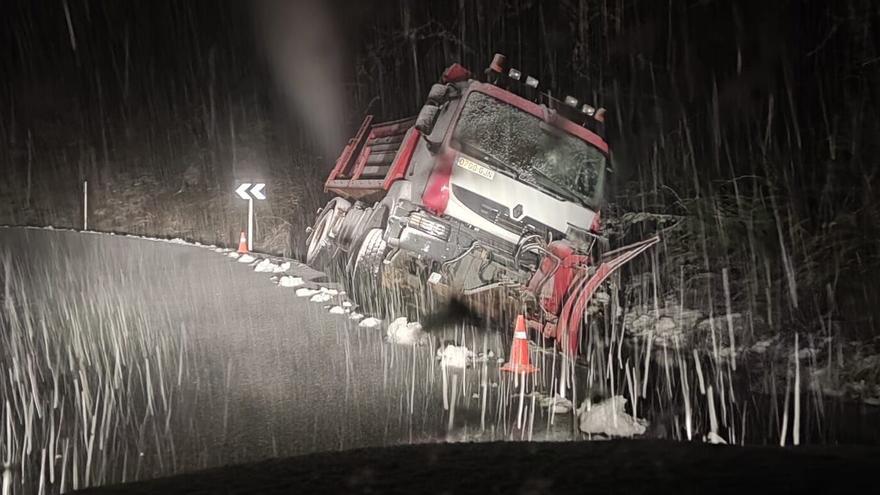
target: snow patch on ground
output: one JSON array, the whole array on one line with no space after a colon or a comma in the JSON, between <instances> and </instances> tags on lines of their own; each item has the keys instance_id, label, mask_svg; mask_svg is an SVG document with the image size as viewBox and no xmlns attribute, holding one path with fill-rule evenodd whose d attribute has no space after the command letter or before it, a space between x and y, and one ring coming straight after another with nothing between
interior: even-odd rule
<instances>
[{"instance_id":1,"label":"snow patch on ground","mask_svg":"<svg viewBox=\"0 0 880 495\"><path fill-rule=\"evenodd\" d=\"M240 263L248 263L252 262L256 260L256 258L248 254L244 254L236 260Z\"/></svg>"},{"instance_id":2,"label":"snow patch on ground","mask_svg":"<svg viewBox=\"0 0 880 495\"><path fill-rule=\"evenodd\" d=\"M614 437L630 437L644 434L649 423L645 420L633 417L626 412L625 407L627 400L622 396L618 395L595 404L585 401L579 409L579 427L582 432L589 434L599 434Z\"/></svg>"},{"instance_id":3,"label":"snow patch on ground","mask_svg":"<svg viewBox=\"0 0 880 495\"><path fill-rule=\"evenodd\" d=\"M858 350L853 350L844 367L824 365L810 372L809 389L827 396L846 398L859 401L872 406L880 406L880 354L860 355Z\"/></svg>"},{"instance_id":4,"label":"snow patch on ground","mask_svg":"<svg viewBox=\"0 0 880 495\"><path fill-rule=\"evenodd\" d=\"M304 297L310 297L310 302L323 303L329 301L338 294L338 290L321 287L318 289L297 289L297 296Z\"/></svg>"},{"instance_id":5,"label":"snow patch on ground","mask_svg":"<svg viewBox=\"0 0 880 495\"><path fill-rule=\"evenodd\" d=\"M381 324L381 320L373 317L368 317L359 322L359 327L364 328L373 328L377 327Z\"/></svg>"},{"instance_id":6,"label":"snow patch on ground","mask_svg":"<svg viewBox=\"0 0 880 495\"><path fill-rule=\"evenodd\" d=\"M322 290L310 297L310 301L313 302L321 303L329 301L333 296Z\"/></svg>"},{"instance_id":7,"label":"snow patch on ground","mask_svg":"<svg viewBox=\"0 0 880 495\"><path fill-rule=\"evenodd\" d=\"M264 259L255 266L254 271L260 273L274 273L277 266L268 259Z\"/></svg>"},{"instance_id":8,"label":"snow patch on ground","mask_svg":"<svg viewBox=\"0 0 880 495\"><path fill-rule=\"evenodd\" d=\"M346 312L345 311L341 306L337 305L332 307L327 311L331 314L343 314Z\"/></svg>"},{"instance_id":9,"label":"snow patch on ground","mask_svg":"<svg viewBox=\"0 0 880 495\"><path fill-rule=\"evenodd\" d=\"M275 268L275 273L281 273L285 272L290 269L291 265L291 262L287 261L289 262L284 262L279 265L278 264Z\"/></svg>"},{"instance_id":10,"label":"snow patch on ground","mask_svg":"<svg viewBox=\"0 0 880 495\"><path fill-rule=\"evenodd\" d=\"M573 406L571 400L560 396L545 396L542 394L536 392L535 395L537 396L538 402L541 407L552 411L556 414L567 414L572 410Z\"/></svg>"},{"instance_id":11,"label":"snow patch on ground","mask_svg":"<svg viewBox=\"0 0 880 495\"><path fill-rule=\"evenodd\" d=\"M295 293L297 297L310 297L320 292L319 290L306 288L298 288Z\"/></svg>"},{"instance_id":12,"label":"snow patch on ground","mask_svg":"<svg viewBox=\"0 0 880 495\"><path fill-rule=\"evenodd\" d=\"M774 339L766 339L757 342L751 347L751 351L752 351L758 354L764 354L771 346L775 344Z\"/></svg>"},{"instance_id":13,"label":"snow patch on ground","mask_svg":"<svg viewBox=\"0 0 880 495\"><path fill-rule=\"evenodd\" d=\"M213 250L217 253L225 253L227 250L224 248L216 248Z\"/></svg>"},{"instance_id":14,"label":"snow patch on ground","mask_svg":"<svg viewBox=\"0 0 880 495\"><path fill-rule=\"evenodd\" d=\"M694 327L697 321L703 317L702 313L688 310L680 311L676 310L658 313L653 310L643 312L635 311L628 313L624 318L629 334L638 337L652 337L655 345L666 346L673 345L676 340L682 338L684 333Z\"/></svg>"},{"instance_id":15,"label":"snow patch on ground","mask_svg":"<svg viewBox=\"0 0 880 495\"><path fill-rule=\"evenodd\" d=\"M423 331L420 323L416 322L408 322L406 317L401 317L394 320L388 327L386 334L387 341L391 343L413 345L424 345L427 341L427 334Z\"/></svg>"},{"instance_id":16,"label":"snow patch on ground","mask_svg":"<svg viewBox=\"0 0 880 495\"><path fill-rule=\"evenodd\" d=\"M230 258L235 259L239 257L239 255L238 253L233 251L234 252L230 252L227 256Z\"/></svg>"},{"instance_id":17,"label":"snow patch on ground","mask_svg":"<svg viewBox=\"0 0 880 495\"><path fill-rule=\"evenodd\" d=\"M809 347L803 347L798 352L798 359L803 360L809 360L814 357L818 356L819 352L817 349Z\"/></svg>"},{"instance_id":18,"label":"snow patch on ground","mask_svg":"<svg viewBox=\"0 0 880 495\"><path fill-rule=\"evenodd\" d=\"M359 320L365 317L364 316L364 315L360 313L354 312L349 315L349 319L352 320Z\"/></svg>"},{"instance_id":19,"label":"snow patch on ground","mask_svg":"<svg viewBox=\"0 0 880 495\"><path fill-rule=\"evenodd\" d=\"M296 287L304 284L303 278L290 276L285 275L280 278L278 284L282 287L288 287L286 288Z\"/></svg>"},{"instance_id":20,"label":"snow patch on ground","mask_svg":"<svg viewBox=\"0 0 880 495\"><path fill-rule=\"evenodd\" d=\"M716 445L727 445L727 441L723 438L716 432L710 432L704 437L704 441Z\"/></svg>"},{"instance_id":21,"label":"snow patch on ground","mask_svg":"<svg viewBox=\"0 0 880 495\"><path fill-rule=\"evenodd\" d=\"M466 347L449 344L444 348L438 350L438 357L442 366L446 367L465 368L474 360L474 353Z\"/></svg>"},{"instance_id":22,"label":"snow patch on ground","mask_svg":"<svg viewBox=\"0 0 880 495\"><path fill-rule=\"evenodd\" d=\"M489 362L495 358L495 352L489 349L487 353L479 352L473 360L474 364L475 363Z\"/></svg>"}]
</instances>

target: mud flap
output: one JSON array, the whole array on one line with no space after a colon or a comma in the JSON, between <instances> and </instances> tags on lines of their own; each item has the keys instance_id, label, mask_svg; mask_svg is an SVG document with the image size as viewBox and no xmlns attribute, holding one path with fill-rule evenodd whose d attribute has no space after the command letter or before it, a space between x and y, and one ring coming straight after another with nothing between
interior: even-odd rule
<instances>
[{"instance_id":1,"label":"mud flap","mask_svg":"<svg viewBox=\"0 0 880 495\"><path fill-rule=\"evenodd\" d=\"M581 325L586 307L600 285L612 274L622 266L659 242L659 235L615 250L604 255L601 263L591 276L583 275L575 279L572 283L572 289L562 308L555 333L562 349L568 356L573 357L577 355L580 338Z\"/></svg>"}]
</instances>

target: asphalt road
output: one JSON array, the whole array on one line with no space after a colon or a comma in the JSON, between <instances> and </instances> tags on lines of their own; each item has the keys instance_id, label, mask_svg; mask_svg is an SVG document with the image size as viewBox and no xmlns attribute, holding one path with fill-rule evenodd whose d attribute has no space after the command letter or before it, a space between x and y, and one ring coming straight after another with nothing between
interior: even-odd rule
<instances>
[{"instance_id":1,"label":"asphalt road","mask_svg":"<svg viewBox=\"0 0 880 495\"><path fill-rule=\"evenodd\" d=\"M42 314L40 308L65 307L58 329L72 324L90 338L89 329L105 326L108 319L139 328L126 339L145 339L146 357L133 356L126 362L129 388L145 387L135 379L145 366L153 375L147 385L153 396L131 394L122 410L132 410L128 423L115 424L111 440L123 444L99 462L104 473L90 477L93 483L146 478L273 457L362 447L440 441L450 438L505 437L494 418L504 418L509 425L508 405L496 402L500 375L494 362L485 368L488 402L479 401L480 372L450 372L446 377L447 405L457 409L456 416L443 409L444 379L434 356L440 340L418 347L388 344L384 338L384 328L361 328L345 315L328 314L327 303L315 303L271 282L270 276L210 249L110 235L14 228L0 230L0 253L22 277L21 298L33 314ZM482 336L453 332L451 338L477 349ZM295 265L288 273L310 279L322 276L304 265ZM101 308L97 315L81 309L92 304ZM39 471L35 465L29 475L35 479Z\"/></svg>"},{"instance_id":2,"label":"asphalt road","mask_svg":"<svg viewBox=\"0 0 880 495\"><path fill-rule=\"evenodd\" d=\"M212 249L112 235L0 227L0 345L0 369L8 372L0 388L0 426L11 419L12 442L0 428L0 454L13 451L12 464L3 470L4 483L23 487L21 493L55 493L59 490L153 478L266 459L351 449L462 440L554 440L574 438L570 414L552 417L526 393L522 407L509 375L500 373L495 358L463 370L442 371L435 352L447 342L504 353L499 335L466 328L449 328L432 333L425 346L391 344L385 340L385 326L362 328L347 315L330 314L328 308L343 301L341 295L324 302L312 302L273 282L272 277ZM854 433L835 437L862 440L876 433L875 415L827 409L822 425L847 425ZM321 273L296 263L286 274L303 278L309 288L331 287ZM535 378L535 389L547 393L555 366L545 360ZM384 455L384 451L364 451L339 458L339 467L355 469L365 456ZM295 470L334 459L330 457L310 457L305 464L292 460ZM462 453L477 467L487 464L477 449ZM518 463L532 464L531 448L519 446ZM574 456L592 454L589 447L564 447ZM662 448L650 447L637 455L662 457ZM393 470L398 462L392 459L374 472ZM277 464L266 464L269 485ZM224 471L214 471L210 478L225 480ZM552 359L550 353L536 353L536 360ZM296 476L277 487L296 486ZM425 467L414 460L418 473Z\"/></svg>"}]
</instances>

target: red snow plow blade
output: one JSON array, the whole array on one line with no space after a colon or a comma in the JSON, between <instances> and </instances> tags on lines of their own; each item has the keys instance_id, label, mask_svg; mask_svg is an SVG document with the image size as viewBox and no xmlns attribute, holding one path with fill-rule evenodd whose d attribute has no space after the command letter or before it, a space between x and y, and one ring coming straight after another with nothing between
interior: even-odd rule
<instances>
[{"instance_id":1,"label":"red snow plow blade","mask_svg":"<svg viewBox=\"0 0 880 495\"><path fill-rule=\"evenodd\" d=\"M577 274L573 279L559 315L555 328L545 329L545 335L555 337L560 346L565 353L572 357L577 355L580 338L581 325L587 305L597 290L606 279L622 266L660 241L658 236L650 238L606 253L597 267Z\"/></svg>"}]
</instances>

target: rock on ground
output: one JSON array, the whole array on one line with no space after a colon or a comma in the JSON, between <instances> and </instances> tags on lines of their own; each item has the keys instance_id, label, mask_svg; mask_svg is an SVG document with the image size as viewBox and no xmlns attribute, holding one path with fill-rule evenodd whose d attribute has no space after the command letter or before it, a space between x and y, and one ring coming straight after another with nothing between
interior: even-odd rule
<instances>
[{"instance_id":1,"label":"rock on ground","mask_svg":"<svg viewBox=\"0 0 880 495\"><path fill-rule=\"evenodd\" d=\"M443 367L465 368L474 360L474 353L465 347L450 344L442 349L438 349L438 356Z\"/></svg>"},{"instance_id":2,"label":"rock on ground","mask_svg":"<svg viewBox=\"0 0 880 495\"><path fill-rule=\"evenodd\" d=\"M382 321L378 319L373 317L369 317L364 319L359 323L359 327L364 328L374 328L378 326Z\"/></svg>"},{"instance_id":3,"label":"rock on ground","mask_svg":"<svg viewBox=\"0 0 880 495\"><path fill-rule=\"evenodd\" d=\"M401 317L394 320L388 327L386 334L387 341L391 343L413 345L421 345L427 343L427 334L423 331L420 323L416 322L408 322L407 317Z\"/></svg>"},{"instance_id":4,"label":"rock on ground","mask_svg":"<svg viewBox=\"0 0 880 495\"><path fill-rule=\"evenodd\" d=\"M626 412L625 407L627 400L622 396L616 396L591 406L585 401L579 410L579 427L582 432L589 434L600 434L615 437L631 437L644 434L648 425L646 420L633 417Z\"/></svg>"}]
</instances>

